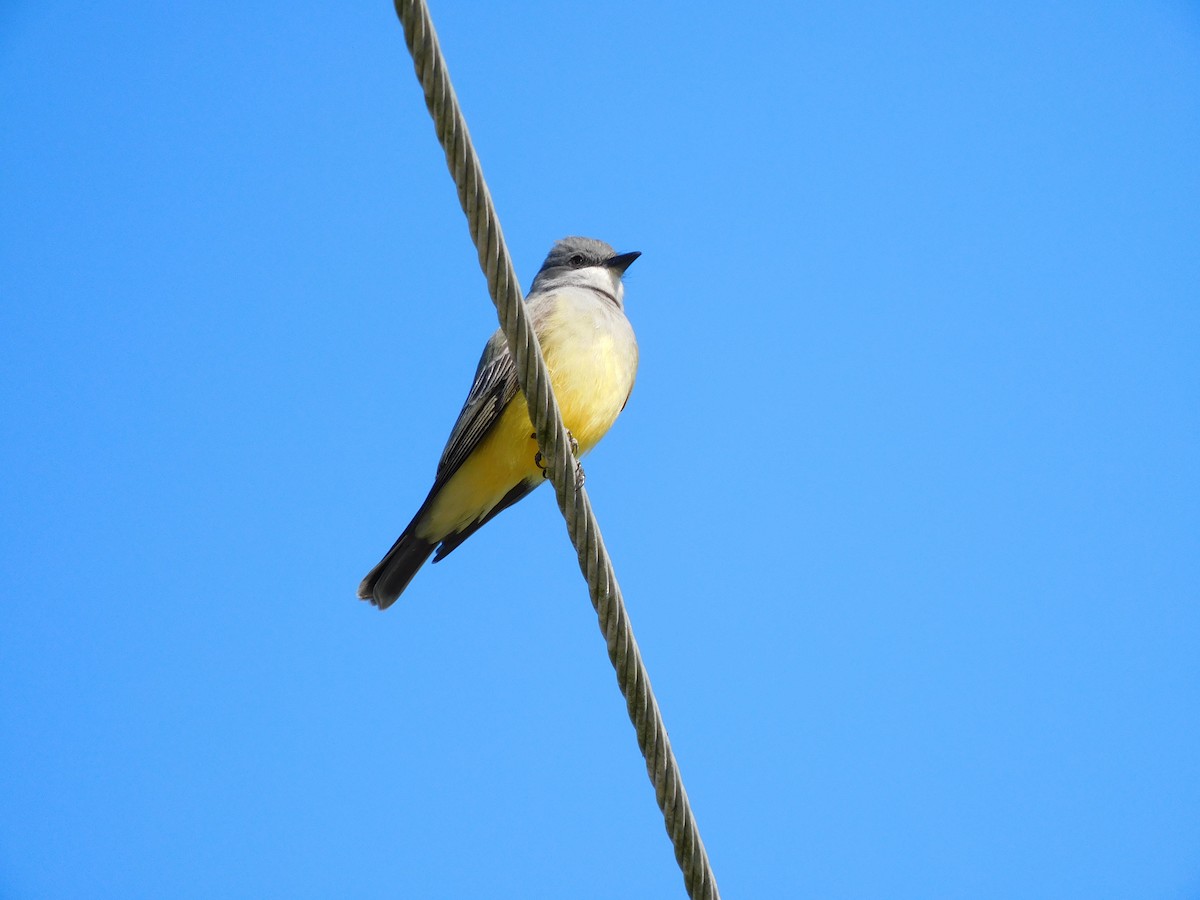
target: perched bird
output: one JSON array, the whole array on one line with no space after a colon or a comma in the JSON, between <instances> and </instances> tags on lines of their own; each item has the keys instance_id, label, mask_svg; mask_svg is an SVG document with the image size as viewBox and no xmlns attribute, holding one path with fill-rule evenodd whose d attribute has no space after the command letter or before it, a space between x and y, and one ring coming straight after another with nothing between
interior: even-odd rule
<instances>
[{"instance_id":1,"label":"perched bird","mask_svg":"<svg viewBox=\"0 0 1200 900\"><path fill-rule=\"evenodd\" d=\"M528 410L518 387L514 363L501 330L487 341L471 388L440 459L433 485L420 509L382 560L361 582L357 595L383 610L393 604L431 554L440 561L498 513L525 497L545 479ZM622 275L640 252L617 254L609 244L591 238L569 237L555 243L534 280L527 298L528 311L542 349L566 428L577 443L580 456L592 449L610 428L628 400L636 376L638 350L633 330L624 312Z\"/></svg>"}]
</instances>

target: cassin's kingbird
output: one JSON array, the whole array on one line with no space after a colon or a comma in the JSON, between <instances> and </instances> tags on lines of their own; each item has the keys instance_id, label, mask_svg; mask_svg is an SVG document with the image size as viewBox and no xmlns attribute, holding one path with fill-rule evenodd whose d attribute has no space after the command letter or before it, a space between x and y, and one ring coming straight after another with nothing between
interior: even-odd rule
<instances>
[{"instance_id":1,"label":"cassin's kingbird","mask_svg":"<svg viewBox=\"0 0 1200 900\"><path fill-rule=\"evenodd\" d=\"M471 388L440 459L434 483L424 503L384 558L361 582L357 595L382 609L392 605L436 548L435 563L446 556L489 520L524 497L544 481L529 412L518 387L514 363L502 331L495 332L486 345ZM535 278L527 298L528 311L542 349L565 426L577 443L580 456L590 450L606 433L627 403L635 378L639 354L633 330L624 313L622 275L640 252L616 254L610 245L590 238L570 237L556 242Z\"/></svg>"}]
</instances>

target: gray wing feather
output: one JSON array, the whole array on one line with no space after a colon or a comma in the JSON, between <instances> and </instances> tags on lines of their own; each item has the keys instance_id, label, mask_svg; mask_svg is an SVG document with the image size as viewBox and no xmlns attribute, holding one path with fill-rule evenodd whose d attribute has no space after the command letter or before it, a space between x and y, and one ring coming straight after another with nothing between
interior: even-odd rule
<instances>
[{"instance_id":1,"label":"gray wing feather","mask_svg":"<svg viewBox=\"0 0 1200 900\"><path fill-rule=\"evenodd\" d=\"M518 389L515 366L503 334L497 331L488 341L479 363L471 389L447 442L438 465L433 492L442 486L453 476L488 433L510 401L516 396Z\"/></svg>"}]
</instances>

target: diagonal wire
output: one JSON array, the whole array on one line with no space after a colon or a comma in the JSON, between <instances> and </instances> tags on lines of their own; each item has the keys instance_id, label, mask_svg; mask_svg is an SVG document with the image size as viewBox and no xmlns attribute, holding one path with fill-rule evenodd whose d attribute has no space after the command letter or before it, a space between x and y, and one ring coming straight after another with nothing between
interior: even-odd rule
<instances>
[{"instance_id":1,"label":"diagonal wire","mask_svg":"<svg viewBox=\"0 0 1200 900\"><path fill-rule=\"evenodd\" d=\"M523 298L491 199L444 61L425 0L393 0L420 83L459 196L488 286L515 363L519 385L528 405L542 457L549 462L548 471L585 579L648 771L691 899L719 900L718 889L627 614L613 568L585 490L577 474L579 470L552 389L546 364L525 308Z\"/></svg>"}]
</instances>

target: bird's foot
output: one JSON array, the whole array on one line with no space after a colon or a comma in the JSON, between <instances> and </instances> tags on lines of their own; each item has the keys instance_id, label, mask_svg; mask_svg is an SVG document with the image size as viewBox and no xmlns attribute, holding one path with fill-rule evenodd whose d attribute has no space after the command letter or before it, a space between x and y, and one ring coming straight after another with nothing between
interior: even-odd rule
<instances>
[{"instance_id":1,"label":"bird's foot","mask_svg":"<svg viewBox=\"0 0 1200 900\"><path fill-rule=\"evenodd\" d=\"M576 459L575 483L576 491L584 486L585 479L585 475L582 463L578 460L579 452L579 444L576 438L568 431L567 433L572 452Z\"/></svg>"},{"instance_id":2,"label":"bird's foot","mask_svg":"<svg viewBox=\"0 0 1200 900\"><path fill-rule=\"evenodd\" d=\"M549 466L542 452L538 450L535 454L534 459L535 466L541 470L543 479L550 478ZM583 486L585 481L585 476L582 464L577 458L575 478L577 489ZM573 455L578 456L580 444L568 430L567 434ZM530 437L536 441L536 432Z\"/></svg>"}]
</instances>

